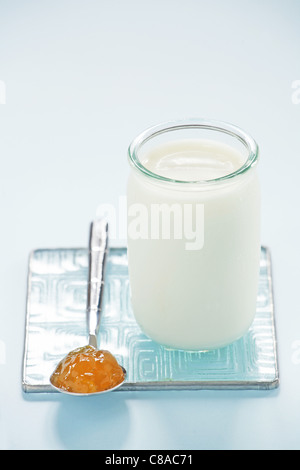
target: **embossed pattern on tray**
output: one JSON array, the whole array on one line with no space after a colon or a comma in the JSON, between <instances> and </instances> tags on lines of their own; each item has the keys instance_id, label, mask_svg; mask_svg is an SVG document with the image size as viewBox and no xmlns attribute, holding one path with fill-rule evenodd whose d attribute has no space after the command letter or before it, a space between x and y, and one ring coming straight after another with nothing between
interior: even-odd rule
<instances>
[{"instance_id":1,"label":"embossed pattern on tray","mask_svg":"<svg viewBox=\"0 0 300 470\"><path fill-rule=\"evenodd\" d=\"M111 248L108 255L104 296L104 305L99 336L99 344L101 348L110 350L127 370L127 380L119 390L180 389L265 389L277 387L279 383L274 318L270 256L267 248L262 247L261 252L260 279L255 320L246 336L226 347L208 352L186 352L166 349L152 341L142 333L134 318L131 309L126 248ZM68 351L87 343L85 314L88 268L88 255L86 249L42 249L31 252L29 263L27 305L22 385L25 392L54 392L49 383L49 377L58 362Z\"/></svg>"}]
</instances>

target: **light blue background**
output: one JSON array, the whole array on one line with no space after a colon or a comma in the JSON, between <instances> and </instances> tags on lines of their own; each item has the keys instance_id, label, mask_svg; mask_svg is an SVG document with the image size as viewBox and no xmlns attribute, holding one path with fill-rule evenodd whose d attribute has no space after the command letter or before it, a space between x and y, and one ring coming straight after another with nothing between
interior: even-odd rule
<instances>
[{"instance_id":1,"label":"light blue background","mask_svg":"<svg viewBox=\"0 0 300 470\"><path fill-rule=\"evenodd\" d=\"M6 84L6 104L0 104L0 213L1 217L0 272L0 448L7 449L280 449L300 448L300 313L299 302L300 260L299 239L300 105L291 84L300 79L300 2L296 0L279 1L189 0L118 1L114 0L8 1L0 0L0 79ZM100 203L117 204L119 196L125 194L128 169L126 151L129 143L140 131L159 122L184 117L204 117L229 121L245 129L259 142L261 152L260 171L263 198L262 242L270 248L272 256L281 384L279 390L255 392L120 392L99 397L75 399L63 396L23 395L21 388L21 371L24 331L27 263L30 250L35 248L86 245L88 225Z\"/></svg>"}]
</instances>

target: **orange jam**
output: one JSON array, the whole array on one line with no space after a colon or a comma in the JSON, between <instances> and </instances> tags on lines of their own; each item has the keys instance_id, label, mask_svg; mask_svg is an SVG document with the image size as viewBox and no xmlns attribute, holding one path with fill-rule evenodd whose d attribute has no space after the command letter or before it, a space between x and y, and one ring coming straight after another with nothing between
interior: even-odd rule
<instances>
[{"instance_id":1,"label":"orange jam","mask_svg":"<svg viewBox=\"0 0 300 470\"><path fill-rule=\"evenodd\" d=\"M88 394L107 390L120 384L124 379L124 372L122 368L118 363L116 359L109 351L103 350L98 350L90 345L78 348L72 351L60 362L50 378L52 385L68 392Z\"/></svg>"}]
</instances>

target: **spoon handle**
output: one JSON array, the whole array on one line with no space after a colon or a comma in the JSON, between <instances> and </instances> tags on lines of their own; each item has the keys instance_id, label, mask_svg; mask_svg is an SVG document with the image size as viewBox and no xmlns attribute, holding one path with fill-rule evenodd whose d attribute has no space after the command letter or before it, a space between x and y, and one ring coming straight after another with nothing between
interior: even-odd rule
<instances>
[{"instance_id":1,"label":"spoon handle","mask_svg":"<svg viewBox=\"0 0 300 470\"><path fill-rule=\"evenodd\" d=\"M89 245L89 272L88 285L87 308L87 323L89 338L89 344L97 348L97 334L99 329L102 306L103 295L104 277L108 246L108 222L104 219L93 221L90 226Z\"/></svg>"}]
</instances>

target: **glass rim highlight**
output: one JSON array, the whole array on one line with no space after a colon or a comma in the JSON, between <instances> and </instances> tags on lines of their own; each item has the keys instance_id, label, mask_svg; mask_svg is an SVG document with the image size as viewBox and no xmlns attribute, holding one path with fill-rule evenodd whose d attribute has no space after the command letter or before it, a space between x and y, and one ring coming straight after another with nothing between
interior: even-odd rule
<instances>
[{"instance_id":1,"label":"glass rim highlight","mask_svg":"<svg viewBox=\"0 0 300 470\"><path fill-rule=\"evenodd\" d=\"M164 122L148 128L139 134L130 144L128 150L128 157L130 165L147 177L150 177L158 182L162 182L189 186L190 185L198 185L200 186L220 183L228 181L247 172L251 168L256 165L259 157L259 148L255 140L247 133L239 127L229 123L217 120L195 119L180 120ZM190 180L192 181L174 179L159 175L149 170L143 165L138 157L138 152L143 145L150 140L162 134L175 131L188 129L196 129L209 130L223 133L235 138L243 144L248 153L247 159L243 165L235 171L226 175L217 178L204 180Z\"/></svg>"}]
</instances>

